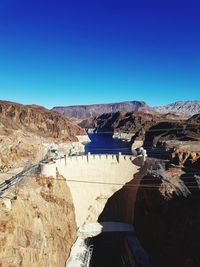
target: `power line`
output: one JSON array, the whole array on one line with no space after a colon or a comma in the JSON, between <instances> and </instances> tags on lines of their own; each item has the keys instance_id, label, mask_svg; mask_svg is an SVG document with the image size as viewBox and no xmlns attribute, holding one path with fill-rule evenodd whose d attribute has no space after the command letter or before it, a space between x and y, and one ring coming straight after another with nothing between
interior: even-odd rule
<instances>
[{"instance_id":1,"label":"power line","mask_svg":"<svg viewBox=\"0 0 200 267\"><path fill-rule=\"evenodd\" d=\"M62 179L50 177L44 177L41 179L49 179L61 181L68 182L80 183L80 184L84 183L89 184L108 185L113 186L117 185L115 186L132 187L148 187L159 188L160 186L161 185L151 184L140 184L142 183L135 184L127 184L128 182L124 184L125 183L112 183L97 181L82 180L68 179ZM160 178L155 177L154 180L152 177L151 181L160 182L163 180ZM189 182L186 181L183 183L187 184L191 184L196 182ZM139 181L143 182L147 179L142 179ZM196 188L200 188L197 186L191 186ZM138 179L133 178L133 179L133 183L135 179L136 180ZM186 178L192 178L190 177L183 177ZM191 188L192 187L190 186L187 187ZM178 181L177 179L176 181Z\"/></svg>"}]
</instances>

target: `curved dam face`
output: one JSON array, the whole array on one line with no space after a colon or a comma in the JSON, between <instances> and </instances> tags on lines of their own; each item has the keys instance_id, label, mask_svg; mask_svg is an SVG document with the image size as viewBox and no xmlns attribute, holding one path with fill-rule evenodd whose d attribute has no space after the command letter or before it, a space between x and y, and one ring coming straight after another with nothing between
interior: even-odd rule
<instances>
[{"instance_id":1,"label":"curved dam face","mask_svg":"<svg viewBox=\"0 0 200 267\"><path fill-rule=\"evenodd\" d=\"M118 154L120 155L89 155L66 157L56 160L51 163L41 163L41 174L45 176L53 176L55 179L57 172L65 178L71 192L74 205L77 225L79 227L84 224L97 222L99 216L103 210L107 201L113 194L124 186L124 184L132 180L135 173L139 171L140 167L132 163L136 157Z\"/></svg>"}]
</instances>

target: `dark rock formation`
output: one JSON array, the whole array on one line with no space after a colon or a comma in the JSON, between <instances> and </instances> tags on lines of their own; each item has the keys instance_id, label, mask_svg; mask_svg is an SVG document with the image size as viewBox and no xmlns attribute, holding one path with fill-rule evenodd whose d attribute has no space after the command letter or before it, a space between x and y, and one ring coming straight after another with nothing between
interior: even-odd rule
<instances>
[{"instance_id":1,"label":"dark rock formation","mask_svg":"<svg viewBox=\"0 0 200 267\"><path fill-rule=\"evenodd\" d=\"M151 156L161 157L171 159L172 163L183 166L187 165L188 166L192 167L196 166L199 161L200 155L200 123L198 123L199 119L199 115L196 115L186 121L178 122L160 122L153 126L146 132L145 137L144 145L147 149Z\"/></svg>"},{"instance_id":2,"label":"dark rock formation","mask_svg":"<svg viewBox=\"0 0 200 267\"><path fill-rule=\"evenodd\" d=\"M144 138L145 132L152 126L156 124L161 121L171 121L173 122L181 119L180 117L172 114L167 114L163 115L155 114L140 112L131 112L125 113L121 112L118 112L114 113L106 113L101 115L101 116L94 118L90 118L79 123L80 126L87 129L91 128L95 128L96 132L101 132L113 134L114 132L135 133L135 137L139 140L143 140Z\"/></svg>"}]
</instances>

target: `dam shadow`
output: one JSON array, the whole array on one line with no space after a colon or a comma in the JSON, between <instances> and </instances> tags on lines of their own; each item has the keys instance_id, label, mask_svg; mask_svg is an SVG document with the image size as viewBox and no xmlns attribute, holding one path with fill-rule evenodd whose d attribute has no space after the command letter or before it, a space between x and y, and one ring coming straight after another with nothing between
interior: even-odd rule
<instances>
[{"instance_id":1,"label":"dam shadow","mask_svg":"<svg viewBox=\"0 0 200 267\"><path fill-rule=\"evenodd\" d=\"M97 236L93 238L94 249L93 254L92 267L117 267L128 266L133 267L140 266L149 267L147 256L138 242L135 237L134 231L128 232L122 232L102 233ZM140 184L147 169L147 164L142 165L143 162L142 159L135 159L133 163L138 166L142 166L139 171L130 182L126 183L123 187L112 195L108 200L103 210L98 219L98 223L105 222L113 222L124 223L128 224L133 225L134 217L134 208L137 198L137 194ZM138 252L138 261L143 262L142 265L136 265L135 260L131 254L131 250L128 249L128 238L134 243L133 247L135 247Z\"/></svg>"},{"instance_id":2,"label":"dam shadow","mask_svg":"<svg viewBox=\"0 0 200 267\"><path fill-rule=\"evenodd\" d=\"M142 248L145 250L149 257L150 265L154 267L196 267L200 266L200 256L199 252L200 234L200 208L199 210L200 196L199 188L194 177L194 173L186 173L181 176L181 180L183 180L190 190L191 194L186 197L174 194L172 198L167 200L160 193L159 188L161 184L161 180L153 178L151 175L143 175L139 172L130 182L126 184L118 191L109 198L103 210L98 219L99 222L104 221L112 221L128 223L134 225L134 232L140 243ZM119 240L122 245L124 239Z\"/></svg>"},{"instance_id":3,"label":"dam shadow","mask_svg":"<svg viewBox=\"0 0 200 267\"><path fill-rule=\"evenodd\" d=\"M135 205L134 220L133 224L134 224L136 234L145 250L148 252L150 258L151 266L156 267L195 267L200 266L199 246L200 238L200 211L199 207L200 199L199 189L192 173L187 173L181 176L181 180L185 182L189 189L191 194L186 197L173 193L172 198L167 200L163 196L159 191L159 187L151 188L140 187L137 193ZM161 183L159 181L157 185L158 187Z\"/></svg>"}]
</instances>

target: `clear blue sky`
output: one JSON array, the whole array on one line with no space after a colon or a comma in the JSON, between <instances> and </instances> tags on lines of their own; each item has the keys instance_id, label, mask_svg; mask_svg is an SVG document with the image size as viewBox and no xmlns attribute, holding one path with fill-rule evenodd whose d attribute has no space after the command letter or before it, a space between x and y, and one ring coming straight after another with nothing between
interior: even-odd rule
<instances>
[{"instance_id":1,"label":"clear blue sky","mask_svg":"<svg viewBox=\"0 0 200 267\"><path fill-rule=\"evenodd\" d=\"M24 103L35 103L50 107L58 105L101 103L129 100L143 100L152 105L164 104L178 100L200 100L200 0L166 0L161 1L149 0L111 0L15 0L0 0L0 99L9 100Z\"/></svg>"}]
</instances>

